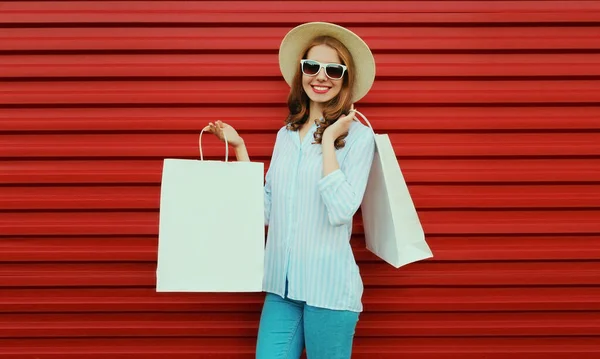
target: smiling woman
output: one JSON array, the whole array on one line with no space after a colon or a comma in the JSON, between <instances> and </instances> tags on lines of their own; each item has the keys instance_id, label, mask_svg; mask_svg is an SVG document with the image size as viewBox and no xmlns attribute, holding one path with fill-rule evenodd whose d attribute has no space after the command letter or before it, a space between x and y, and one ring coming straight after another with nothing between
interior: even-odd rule
<instances>
[{"instance_id":1,"label":"smiling woman","mask_svg":"<svg viewBox=\"0 0 600 359\"><path fill-rule=\"evenodd\" d=\"M279 54L280 69L291 89L288 98L289 113L282 128L278 132L271 162L265 181L265 224L269 226L265 255L263 290L267 292L259 326L256 357L261 359L278 358L299 358L305 347L309 358L350 359L355 329L362 306L363 283L350 243L353 216L362 202L375 150L373 133L369 128L354 120L354 104L368 92L373 82L375 71L374 60L369 48L357 35L342 27L328 23L308 23L292 29L282 41ZM223 140L226 136L235 149L237 160L250 161L244 142L234 128L219 121L205 128Z\"/></svg>"}]
</instances>

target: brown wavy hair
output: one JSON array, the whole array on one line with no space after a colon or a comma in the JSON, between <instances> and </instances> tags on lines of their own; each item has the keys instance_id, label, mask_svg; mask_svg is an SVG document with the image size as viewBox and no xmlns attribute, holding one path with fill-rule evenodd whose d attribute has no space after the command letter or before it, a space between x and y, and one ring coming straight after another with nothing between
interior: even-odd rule
<instances>
[{"instance_id":1,"label":"brown wavy hair","mask_svg":"<svg viewBox=\"0 0 600 359\"><path fill-rule=\"evenodd\" d=\"M347 70L342 80L343 81L341 90L335 97L323 104L323 120L315 118L311 120L316 122L318 126L314 136L314 143L321 144L323 134L326 128L337 121L340 116L348 114L351 108L352 102L352 90L355 79L354 68L354 64L350 53L344 45L338 40L332 37L326 36L321 36L314 39L307 47L303 53L302 59L305 59L310 49L315 46L324 44L336 50L343 64L347 66ZM308 96L305 92L302 85L302 72L300 66L300 59L298 59L297 71L293 79L288 99L288 106L289 112L286 122L286 126L289 130L298 131L309 119L310 100ZM337 138L334 143L336 149L344 148L347 133Z\"/></svg>"}]
</instances>

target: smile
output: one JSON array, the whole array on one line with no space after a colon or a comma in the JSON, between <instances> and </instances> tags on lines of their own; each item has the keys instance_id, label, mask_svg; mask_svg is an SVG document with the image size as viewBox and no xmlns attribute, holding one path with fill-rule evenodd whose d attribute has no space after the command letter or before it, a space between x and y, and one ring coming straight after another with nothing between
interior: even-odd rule
<instances>
[{"instance_id":1,"label":"smile","mask_svg":"<svg viewBox=\"0 0 600 359\"><path fill-rule=\"evenodd\" d=\"M323 94L329 91L330 89L329 87L323 86L317 86L311 85L312 88L314 92L319 94Z\"/></svg>"}]
</instances>

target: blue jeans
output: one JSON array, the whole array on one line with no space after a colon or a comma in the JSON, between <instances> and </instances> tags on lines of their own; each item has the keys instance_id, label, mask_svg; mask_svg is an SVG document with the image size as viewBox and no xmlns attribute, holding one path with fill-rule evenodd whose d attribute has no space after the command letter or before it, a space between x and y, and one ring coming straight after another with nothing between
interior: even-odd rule
<instances>
[{"instance_id":1,"label":"blue jeans","mask_svg":"<svg viewBox=\"0 0 600 359\"><path fill-rule=\"evenodd\" d=\"M304 302L281 297L275 294L267 293L261 316L257 344L256 359L298 359L306 346L307 359L350 359L353 339L356 325L358 321L359 313L350 311L324 309L308 305Z\"/></svg>"}]
</instances>

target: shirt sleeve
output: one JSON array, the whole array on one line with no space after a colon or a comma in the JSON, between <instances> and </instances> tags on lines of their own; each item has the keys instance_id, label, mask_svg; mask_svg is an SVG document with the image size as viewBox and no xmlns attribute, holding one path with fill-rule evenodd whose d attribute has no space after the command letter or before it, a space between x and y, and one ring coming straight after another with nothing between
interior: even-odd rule
<instances>
[{"instance_id":1,"label":"shirt sleeve","mask_svg":"<svg viewBox=\"0 0 600 359\"><path fill-rule=\"evenodd\" d=\"M321 197L326 207L329 221L331 225L338 226L350 224L354 215L358 209L362 201L366 187L374 155L375 145L373 133L368 129L363 132L360 138L357 138L350 148L339 169L329 174L321 179L318 184Z\"/></svg>"},{"instance_id":2,"label":"shirt sleeve","mask_svg":"<svg viewBox=\"0 0 600 359\"><path fill-rule=\"evenodd\" d=\"M276 161L279 154L279 148L278 143L282 142L279 140L281 133L285 130L282 128L278 133L276 139L270 164L266 174L265 180L264 191L264 223L266 227L269 223L271 210L271 200L272 178L272 169Z\"/></svg>"}]
</instances>

